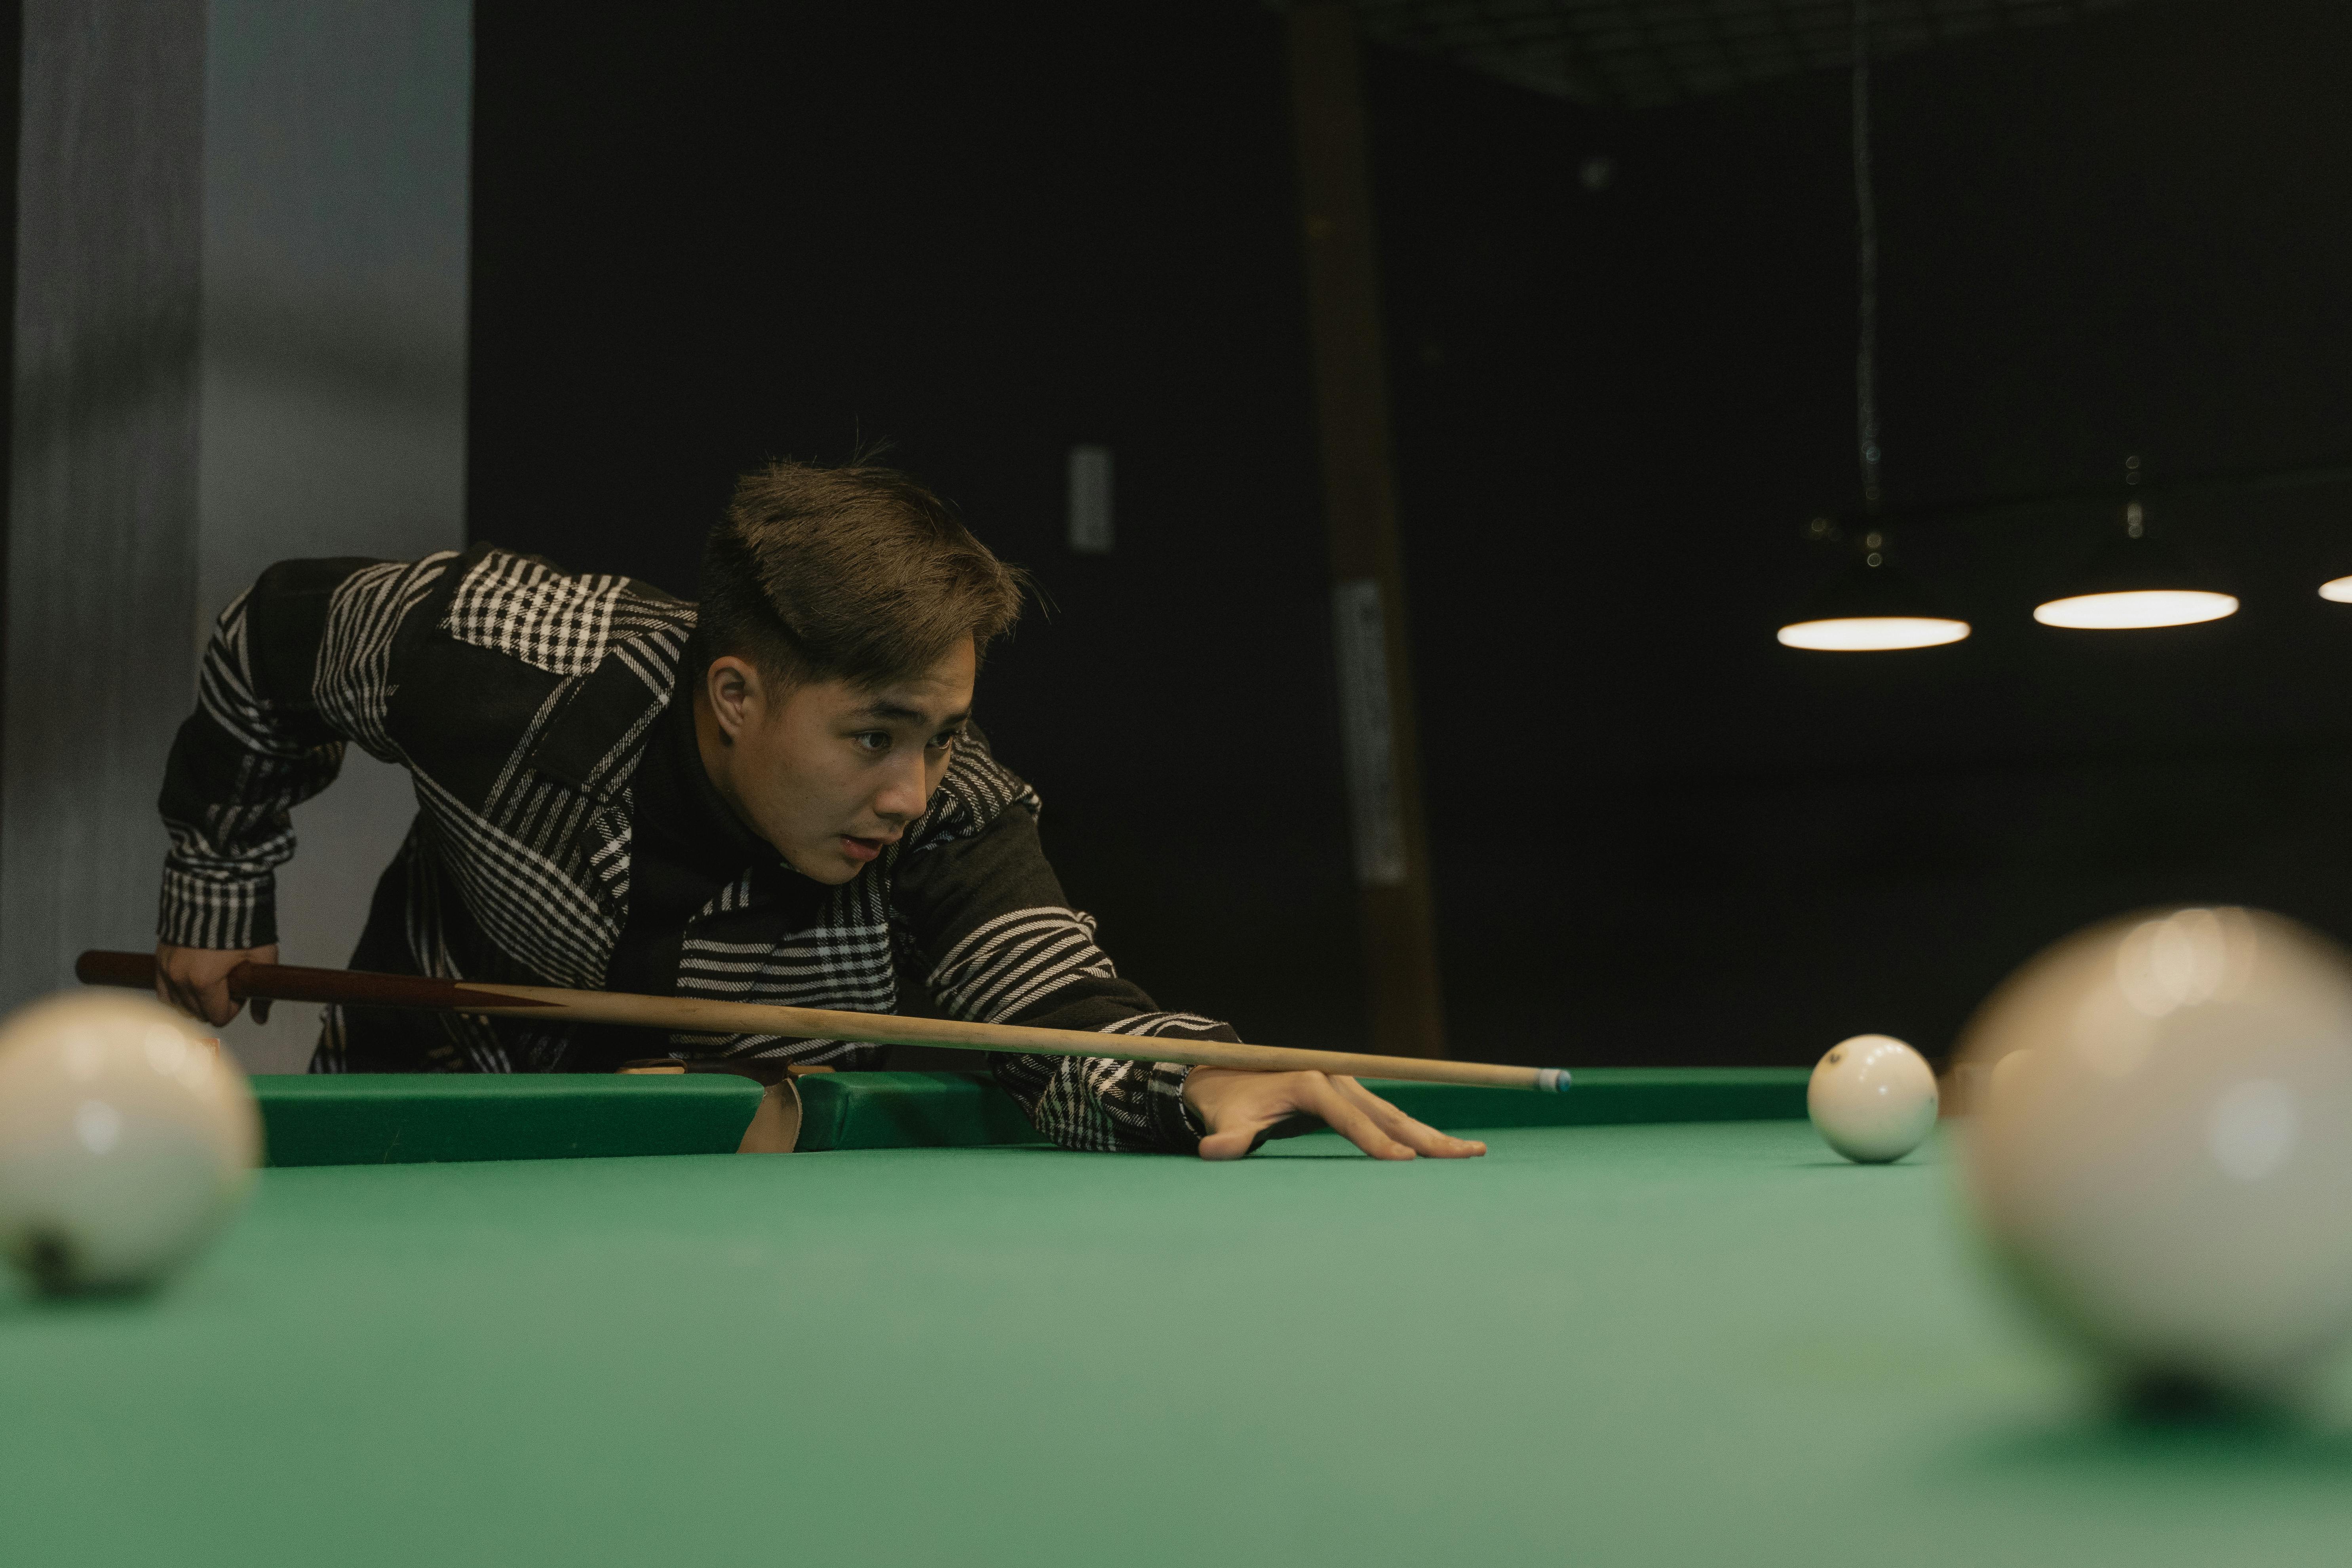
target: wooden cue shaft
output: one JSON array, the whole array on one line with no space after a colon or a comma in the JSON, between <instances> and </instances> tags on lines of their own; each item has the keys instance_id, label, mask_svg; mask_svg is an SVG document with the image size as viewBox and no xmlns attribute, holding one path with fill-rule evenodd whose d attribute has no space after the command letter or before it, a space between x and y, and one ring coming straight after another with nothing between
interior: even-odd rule
<instances>
[{"instance_id":1,"label":"wooden cue shaft","mask_svg":"<svg viewBox=\"0 0 2352 1568\"><path fill-rule=\"evenodd\" d=\"M955 1020L541 986L484 984L247 962L229 973L229 992L236 997L543 1017L707 1035L752 1034L1042 1055L1095 1057L1274 1071L1312 1071L1418 1081L1556 1091L1570 1085L1565 1070L981 1023ZM152 989L156 982L152 954L93 950L79 955L74 973L86 984Z\"/></svg>"}]
</instances>

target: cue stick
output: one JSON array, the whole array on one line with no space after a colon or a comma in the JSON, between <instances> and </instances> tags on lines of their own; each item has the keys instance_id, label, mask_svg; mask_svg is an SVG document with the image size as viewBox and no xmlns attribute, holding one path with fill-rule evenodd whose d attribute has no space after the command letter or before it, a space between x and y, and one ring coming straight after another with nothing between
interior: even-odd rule
<instances>
[{"instance_id":1,"label":"cue stick","mask_svg":"<svg viewBox=\"0 0 2352 1568\"><path fill-rule=\"evenodd\" d=\"M247 963L229 972L231 997L444 1011L623 1026L690 1034L749 1034L1065 1057L1095 1057L1267 1071L1318 1071L1339 1075L1560 1092L1570 1085L1568 1070L1430 1059L788 1006L530 985L480 984L333 969ZM152 954L94 950L80 954L74 972L84 984L153 989L157 967Z\"/></svg>"}]
</instances>

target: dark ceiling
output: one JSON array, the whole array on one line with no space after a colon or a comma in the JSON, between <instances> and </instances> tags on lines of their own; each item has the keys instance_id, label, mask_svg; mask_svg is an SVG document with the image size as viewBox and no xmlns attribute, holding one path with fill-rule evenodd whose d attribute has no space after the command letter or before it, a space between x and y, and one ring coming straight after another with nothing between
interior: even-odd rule
<instances>
[{"instance_id":1,"label":"dark ceiling","mask_svg":"<svg viewBox=\"0 0 2352 1568\"><path fill-rule=\"evenodd\" d=\"M1852 58L1853 0L1353 0L1366 31L1387 43L1452 58L1464 65L1543 92L1594 107L1633 108L1668 104L1812 69L1844 67ZM1873 53L1899 54L1972 37L2062 23L2134 4L2140 0L1870 0Z\"/></svg>"}]
</instances>

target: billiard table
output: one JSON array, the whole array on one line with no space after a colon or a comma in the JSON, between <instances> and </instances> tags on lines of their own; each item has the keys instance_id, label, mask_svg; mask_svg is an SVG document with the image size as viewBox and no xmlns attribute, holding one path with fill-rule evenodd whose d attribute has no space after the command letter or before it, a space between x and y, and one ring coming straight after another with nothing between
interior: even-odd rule
<instances>
[{"instance_id":1,"label":"billiard table","mask_svg":"<svg viewBox=\"0 0 2352 1568\"><path fill-rule=\"evenodd\" d=\"M1241 1163L1064 1152L1033 1143L978 1078L884 1074L811 1089L803 1152L729 1153L761 1091L737 1079L262 1081L275 1159L238 1225L191 1271L149 1299L47 1302L0 1287L0 1563L2242 1563L2342 1562L2352 1544L2352 1390L2331 1384L2308 1423L2263 1426L2138 1426L2108 1417L2077 1369L2014 1316L1971 1257L1941 1138L1900 1165L1856 1168L1828 1153L1803 1120L1801 1072L1584 1074L1564 1097L1394 1089L1416 1112L1488 1139L1483 1161L1375 1163L1327 1132L1275 1143Z\"/></svg>"}]
</instances>

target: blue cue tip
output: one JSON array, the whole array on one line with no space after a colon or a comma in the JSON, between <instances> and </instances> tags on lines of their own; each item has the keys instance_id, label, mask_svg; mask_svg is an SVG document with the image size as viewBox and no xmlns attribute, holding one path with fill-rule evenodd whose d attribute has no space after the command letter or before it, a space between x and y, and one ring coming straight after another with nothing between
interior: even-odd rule
<instances>
[{"instance_id":1,"label":"blue cue tip","mask_svg":"<svg viewBox=\"0 0 2352 1568\"><path fill-rule=\"evenodd\" d=\"M1538 1091L1559 1093L1567 1091L1570 1085L1570 1075L1568 1069L1553 1068L1538 1069L1536 1086Z\"/></svg>"}]
</instances>

